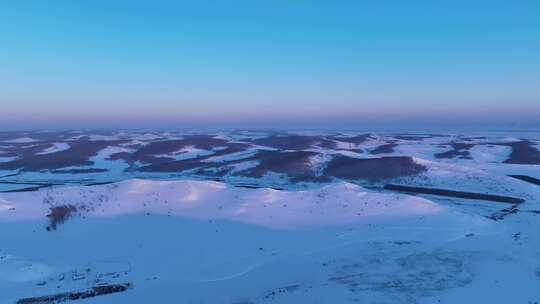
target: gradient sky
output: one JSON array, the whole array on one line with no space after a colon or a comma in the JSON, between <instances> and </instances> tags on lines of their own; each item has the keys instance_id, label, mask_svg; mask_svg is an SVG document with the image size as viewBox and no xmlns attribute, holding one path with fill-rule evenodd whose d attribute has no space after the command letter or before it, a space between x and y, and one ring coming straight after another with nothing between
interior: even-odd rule
<instances>
[{"instance_id":1,"label":"gradient sky","mask_svg":"<svg viewBox=\"0 0 540 304\"><path fill-rule=\"evenodd\" d=\"M264 127L353 127L367 124L460 123L540 123L540 1L470 1L329 1L304 0L244 1L160 1L60 0L50 1L0 0L0 128L74 127L178 127L193 126Z\"/></svg>"}]
</instances>

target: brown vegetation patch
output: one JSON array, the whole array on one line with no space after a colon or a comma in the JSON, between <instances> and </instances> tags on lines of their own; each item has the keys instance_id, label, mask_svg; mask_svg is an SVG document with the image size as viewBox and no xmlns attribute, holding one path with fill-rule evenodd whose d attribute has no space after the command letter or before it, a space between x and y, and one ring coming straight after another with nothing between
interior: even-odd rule
<instances>
[{"instance_id":1,"label":"brown vegetation patch","mask_svg":"<svg viewBox=\"0 0 540 304\"><path fill-rule=\"evenodd\" d=\"M509 146L513 149L508 159L504 161L504 163L515 164L525 164L540 165L540 151L536 148L533 145L530 141L523 140L523 141L516 142L504 144L498 144L503 145Z\"/></svg>"},{"instance_id":2,"label":"brown vegetation patch","mask_svg":"<svg viewBox=\"0 0 540 304\"><path fill-rule=\"evenodd\" d=\"M463 159L471 159L469 149L475 146L475 144L463 143L458 142L456 143L449 143L453 150L450 150L445 152L434 154L435 158L440 158L438 159L445 158L454 158L459 157Z\"/></svg>"},{"instance_id":3,"label":"brown vegetation patch","mask_svg":"<svg viewBox=\"0 0 540 304\"><path fill-rule=\"evenodd\" d=\"M349 180L362 179L372 180L396 178L420 174L426 170L426 168L419 164L415 163L411 157L404 156L394 157L388 157L365 159L361 159L340 155L333 158L329 163L325 171L326 175Z\"/></svg>"},{"instance_id":4,"label":"brown vegetation patch","mask_svg":"<svg viewBox=\"0 0 540 304\"><path fill-rule=\"evenodd\" d=\"M53 304L60 303L68 301L85 299L92 298L98 296L106 295L115 293L124 292L132 288L133 284L131 283L125 283L121 284L116 284L99 286L95 286L89 289L85 290L61 293L52 295L19 299L15 304Z\"/></svg>"},{"instance_id":5,"label":"brown vegetation patch","mask_svg":"<svg viewBox=\"0 0 540 304\"><path fill-rule=\"evenodd\" d=\"M318 146L329 148L335 148L335 142L324 137L320 136L313 136L291 135L277 135L253 140L251 142L258 145L270 147L283 150L300 150L309 149Z\"/></svg>"},{"instance_id":6,"label":"brown vegetation patch","mask_svg":"<svg viewBox=\"0 0 540 304\"><path fill-rule=\"evenodd\" d=\"M45 228L49 231L54 230L56 230L58 225L63 223L67 220L74 214L77 212L77 208L75 206L71 205L60 205L62 206L58 206L52 207L50 209L50 213L46 216L48 217L50 222L48 226Z\"/></svg>"}]
</instances>

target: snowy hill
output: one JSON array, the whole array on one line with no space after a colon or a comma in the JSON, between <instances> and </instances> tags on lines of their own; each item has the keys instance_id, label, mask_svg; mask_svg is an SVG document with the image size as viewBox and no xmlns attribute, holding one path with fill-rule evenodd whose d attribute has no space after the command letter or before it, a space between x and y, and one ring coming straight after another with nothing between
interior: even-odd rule
<instances>
[{"instance_id":1,"label":"snowy hill","mask_svg":"<svg viewBox=\"0 0 540 304\"><path fill-rule=\"evenodd\" d=\"M275 228L302 228L316 226L340 225L364 220L368 218L379 217L431 214L441 212L444 208L427 200L407 195L372 192L356 185L345 183L332 184L316 189L300 191L283 191L266 188L252 189L233 187L218 182L202 181L155 181L138 179L124 181L119 183L86 187L61 187L35 192L3 194L2 204L4 211L0 217L6 220L21 219L42 219L53 210L68 206L72 209L66 217L75 216L93 217L148 213L203 220L229 220Z\"/></svg>"}]
</instances>

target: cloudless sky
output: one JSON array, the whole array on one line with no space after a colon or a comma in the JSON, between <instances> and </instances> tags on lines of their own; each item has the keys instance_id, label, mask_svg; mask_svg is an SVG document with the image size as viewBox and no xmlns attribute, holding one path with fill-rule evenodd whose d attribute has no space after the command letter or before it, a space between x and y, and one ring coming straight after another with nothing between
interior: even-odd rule
<instances>
[{"instance_id":1,"label":"cloudless sky","mask_svg":"<svg viewBox=\"0 0 540 304\"><path fill-rule=\"evenodd\" d=\"M58 0L52 1L0 0L0 128L69 127L173 127L194 126L265 127L353 127L367 124L460 123L535 123L540 121L540 1L470 1L384 1L295 0L163 1Z\"/></svg>"}]
</instances>

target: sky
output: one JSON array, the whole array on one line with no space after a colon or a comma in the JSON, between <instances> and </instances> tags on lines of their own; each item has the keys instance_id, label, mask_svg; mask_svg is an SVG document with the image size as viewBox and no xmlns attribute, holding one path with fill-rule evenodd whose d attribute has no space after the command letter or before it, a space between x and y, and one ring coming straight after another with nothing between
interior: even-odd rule
<instances>
[{"instance_id":1,"label":"sky","mask_svg":"<svg viewBox=\"0 0 540 304\"><path fill-rule=\"evenodd\" d=\"M289 0L167 1L56 0L52 1L0 0L0 128L9 129L103 127L142 128L146 127L311 128L351 128L376 125L457 124L540 124L540 1L482 1L396 1Z\"/></svg>"}]
</instances>

